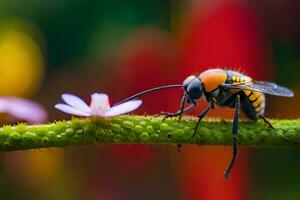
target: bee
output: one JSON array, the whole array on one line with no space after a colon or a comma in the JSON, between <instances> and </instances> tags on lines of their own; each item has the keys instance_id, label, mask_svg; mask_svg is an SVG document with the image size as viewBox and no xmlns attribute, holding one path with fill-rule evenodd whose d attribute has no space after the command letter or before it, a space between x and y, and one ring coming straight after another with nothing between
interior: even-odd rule
<instances>
[{"instance_id":1,"label":"bee","mask_svg":"<svg viewBox=\"0 0 300 200\"><path fill-rule=\"evenodd\" d=\"M184 92L181 102L180 108L176 113L160 112L167 117L172 117L179 116L180 120L183 113L191 110L197 106L197 102L203 95L208 104L208 106L197 116L198 120L192 133L191 138L195 136L198 127L201 121L210 110L215 108L215 104L221 107L227 107L235 109L232 130L232 137L233 141L232 146L232 158L224 173L224 178L229 178L231 172L238 155L238 140L237 142L239 114L240 110L251 120L256 121L260 118L264 120L272 129L274 129L270 122L264 117L265 108L266 106L266 99L265 94L287 97L293 97L294 93L290 89L280 86L275 83L263 81L255 81L250 77L238 71L218 69L209 69L198 75L191 75L184 80L182 84L171 85L163 86L143 91L132 96L120 102L120 103L131 100L146 94L165 89L176 88L182 88ZM184 106L187 102L189 106Z\"/></svg>"}]
</instances>

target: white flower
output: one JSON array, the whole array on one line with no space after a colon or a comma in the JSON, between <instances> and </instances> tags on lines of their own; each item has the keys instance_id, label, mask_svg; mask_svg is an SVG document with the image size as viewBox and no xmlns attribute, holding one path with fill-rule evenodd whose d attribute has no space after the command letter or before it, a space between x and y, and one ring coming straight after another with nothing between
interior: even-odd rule
<instances>
[{"instance_id":1,"label":"white flower","mask_svg":"<svg viewBox=\"0 0 300 200\"><path fill-rule=\"evenodd\" d=\"M140 100L136 100L128 101L124 103L111 107L110 108L109 100L107 95L103 93L95 93L91 95L91 103L89 107L83 100L78 97L71 94L63 94L62 97L66 104L57 104L56 103L55 108L66 113L78 116L89 116L110 117L115 116L131 112L138 108L142 103L142 101Z\"/></svg>"}]
</instances>

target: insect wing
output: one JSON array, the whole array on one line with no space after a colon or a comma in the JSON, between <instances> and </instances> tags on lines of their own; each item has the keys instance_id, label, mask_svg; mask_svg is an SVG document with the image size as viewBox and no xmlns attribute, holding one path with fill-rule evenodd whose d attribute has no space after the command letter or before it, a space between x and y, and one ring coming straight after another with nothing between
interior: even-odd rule
<instances>
[{"instance_id":1,"label":"insect wing","mask_svg":"<svg viewBox=\"0 0 300 200\"><path fill-rule=\"evenodd\" d=\"M267 91L263 93L265 93L278 96L292 97L294 96L294 92L291 90L287 88L276 84L276 83L260 81L255 81L253 87L259 88L264 91Z\"/></svg>"},{"instance_id":2,"label":"insect wing","mask_svg":"<svg viewBox=\"0 0 300 200\"><path fill-rule=\"evenodd\" d=\"M271 82L257 81L254 82L242 84L222 84L221 87L225 88L234 89L249 90L263 93L277 96L292 97L294 96L294 93L290 89L283 87Z\"/></svg>"},{"instance_id":3,"label":"insect wing","mask_svg":"<svg viewBox=\"0 0 300 200\"><path fill-rule=\"evenodd\" d=\"M254 83L257 85L264 85L270 87L274 87L274 88L279 86L276 84L276 83L264 81L255 81Z\"/></svg>"}]
</instances>

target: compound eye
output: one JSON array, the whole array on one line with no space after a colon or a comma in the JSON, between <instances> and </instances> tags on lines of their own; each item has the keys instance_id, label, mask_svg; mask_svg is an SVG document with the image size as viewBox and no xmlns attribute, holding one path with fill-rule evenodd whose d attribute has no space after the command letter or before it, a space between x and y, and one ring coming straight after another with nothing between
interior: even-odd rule
<instances>
[{"instance_id":1,"label":"compound eye","mask_svg":"<svg viewBox=\"0 0 300 200\"><path fill-rule=\"evenodd\" d=\"M183 84L183 88L187 89L187 88L192 81L196 78L194 75L192 75L188 77L184 80Z\"/></svg>"},{"instance_id":2,"label":"compound eye","mask_svg":"<svg viewBox=\"0 0 300 200\"><path fill-rule=\"evenodd\" d=\"M187 90L188 94L195 100L199 99L201 97L202 93L202 89L203 89L201 81L197 78L193 80L188 84Z\"/></svg>"}]
</instances>

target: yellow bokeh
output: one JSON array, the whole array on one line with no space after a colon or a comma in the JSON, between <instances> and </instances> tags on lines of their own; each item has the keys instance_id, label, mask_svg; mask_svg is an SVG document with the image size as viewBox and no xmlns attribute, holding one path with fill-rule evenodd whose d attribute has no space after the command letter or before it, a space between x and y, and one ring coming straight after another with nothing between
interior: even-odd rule
<instances>
[{"instance_id":1,"label":"yellow bokeh","mask_svg":"<svg viewBox=\"0 0 300 200\"><path fill-rule=\"evenodd\" d=\"M41 50L30 34L24 30L20 30L20 28L12 28L15 26L2 26L0 30L0 95L3 96L13 95L16 96L29 96L35 93L38 88L39 88L43 73L44 63L42 54Z\"/></svg>"},{"instance_id":2,"label":"yellow bokeh","mask_svg":"<svg viewBox=\"0 0 300 200\"><path fill-rule=\"evenodd\" d=\"M4 170L7 177L10 181L25 185L30 188L41 188L51 184L63 169L64 163L64 150L56 148L49 148L51 149L46 149L26 151L18 151L5 154Z\"/></svg>"},{"instance_id":3,"label":"yellow bokeh","mask_svg":"<svg viewBox=\"0 0 300 200\"><path fill-rule=\"evenodd\" d=\"M63 154L64 150L60 149L52 148L53 149L48 149L37 151L28 151L27 154L27 163L28 170L30 173L30 177L28 181L29 181L31 186L38 187L44 186L46 185L53 180L53 179L62 168L63 166L64 157Z\"/></svg>"},{"instance_id":4,"label":"yellow bokeh","mask_svg":"<svg viewBox=\"0 0 300 200\"><path fill-rule=\"evenodd\" d=\"M40 36L37 28L29 22L19 19L13 19L0 22L0 96L18 96L29 97L36 93L42 80L44 71L44 61L41 49L36 36ZM63 150L59 149L48 149L41 151L29 151L19 152L13 155L10 155L6 160L8 168L7 169L10 178L18 182L22 182L30 187L35 188L43 187L50 183L57 174L63 168ZM7 115L6 118L2 118L3 122L7 120Z\"/></svg>"}]
</instances>

